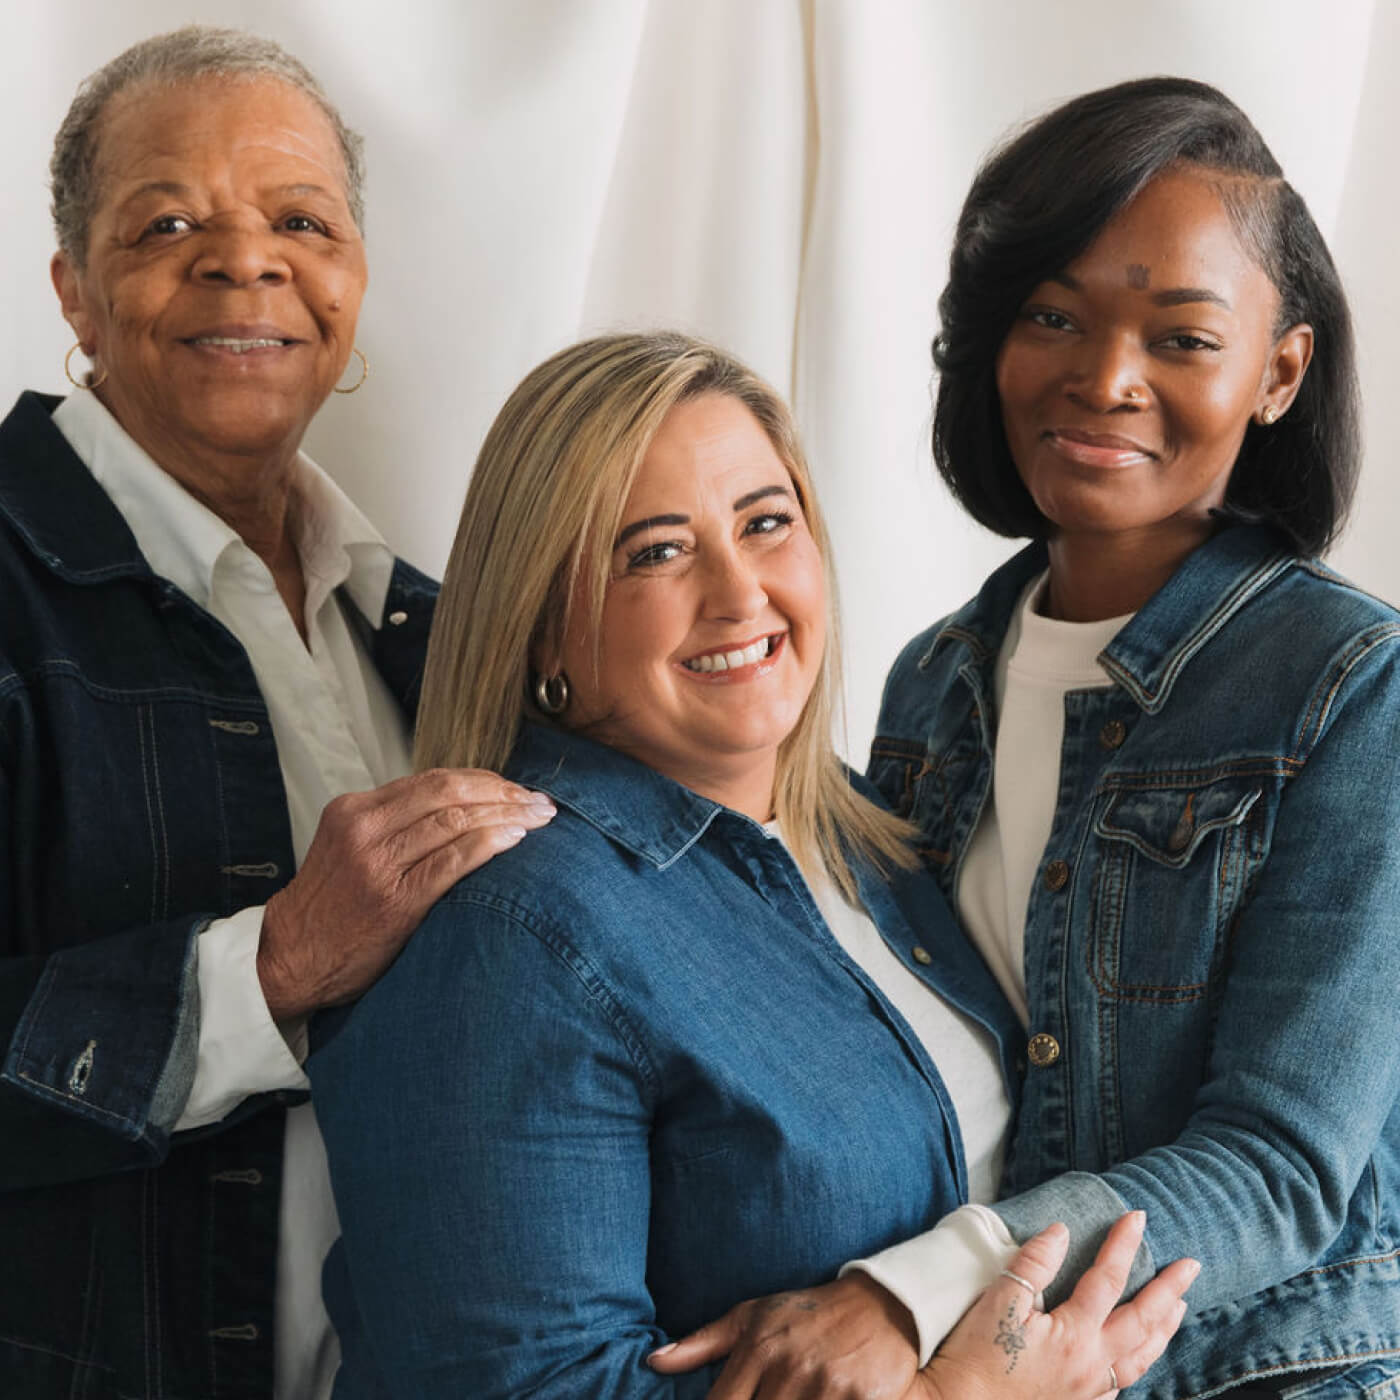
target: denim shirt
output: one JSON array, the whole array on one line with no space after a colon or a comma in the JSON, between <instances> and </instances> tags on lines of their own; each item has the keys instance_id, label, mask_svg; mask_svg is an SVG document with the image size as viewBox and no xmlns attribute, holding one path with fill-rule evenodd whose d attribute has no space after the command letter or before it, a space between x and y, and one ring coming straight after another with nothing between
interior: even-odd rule
<instances>
[{"instance_id":1,"label":"denim shirt","mask_svg":"<svg viewBox=\"0 0 1400 1400\"><path fill-rule=\"evenodd\" d=\"M210 1130L170 1135L193 1077L199 1020L194 938L208 920L265 900L294 873L287 805L269 719L246 655L229 631L148 566L122 517L49 419L56 401L25 393L0 426L0 1086L0 1238L11 1266L0 1280L0 1395L18 1397L271 1397L273 1382L272 1326L284 1114L281 1106L305 1095L259 1095ZM376 631L355 613L372 657L407 714L413 711L436 587L402 563L394 572L385 612L404 612L403 625Z\"/></svg>"},{"instance_id":2,"label":"denim shirt","mask_svg":"<svg viewBox=\"0 0 1400 1400\"><path fill-rule=\"evenodd\" d=\"M1101 654L1114 685L1067 694L1058 801L1043 862L1025 914L1025 966L1031 1016L1021 1110L999 1210L1018 1238L1058 1217L1091 1238L1125 1206L1147 1210L1147 1247L1135 1275L1185 1254L1203 1261L1188 1322L1143 1385L1152 1397L1204 1396L1240 1380L1381 1357L1338 1383L1345 1394L1400 1370L1400 1034L1400 616L1257 527L1229 528L1195 551ZM888 799L922 826L928 863L951 900L968 843L988 796L996 730L992 670L1018 596L1046 559L1034 545L992 575L974 602L911 642L889 676L869 771Z\"/></svg>"},{"instance_id":3,"label":"denim shirt","mask_svg":"<svg viewBox=\"0 0 1400 1400\"><path fill-rule=\"evenodd\" d=\"M650 1350L750 1296L829 1280L843 1262L928 1227L966 1195L960 1135L941 1076L904 1020L827 929L787 849L751 820L701 797L615 751L558 730L527 724L508 775L554 797L557 819L462 882L436 907L386 976L321 1041L308 1063L344 1234L326 1265L326 1301L344 1347L336 1397L703 1396L717 1371L661 1378L643 1364ZM862 867L861 898L893 953L922 981L1009 1044L1016 1020L927 874L900 875L889 883Z\"/></svg>"}]
</instances>

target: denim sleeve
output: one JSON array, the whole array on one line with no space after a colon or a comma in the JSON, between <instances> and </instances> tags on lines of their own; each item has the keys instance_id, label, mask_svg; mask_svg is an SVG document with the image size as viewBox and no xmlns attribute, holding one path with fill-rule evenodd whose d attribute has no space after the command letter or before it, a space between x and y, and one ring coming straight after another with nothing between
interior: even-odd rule
<instances>
[{"instance_id":1,"label":"denim sleeve","mask_svg":"<svg viewBox=\"0 0 1400 1400\"><path fill-rule=\"evenodd\" d=\"M1398 1150L1381 1136L1400 1096L1400 1038L1396 1032L1396 990L1400 985L1400 743L1400 675L1394 638L1363 640L1322 683L1297 740L1303 766L1283 791L1269 855L1232 931L1229 963L1207 1072L1182 1135L1095 1177L1070 1173L996 1207L1017 1239L1055 1219L1096 1234L1125 1206L1147 1211L1147 1242L1156 1261L1195 1256L1204 1266L1191 1294L1193 1309L1211 1308L1273 1285L1309 1267L1337 1236L1372 1156Z\"/></svg>"},{"instance_id":2,"label":"denim sleeve","mask_svg":"<svg viewBox=\"0 0 1400 1400\"><path fill-rule=\"evenodd\" d=\"M328 1267L326 1301L345 1345L341 1384L349 1396L456 1397L699 1397L709 1388L707 1375L664 1378L649 1371L643 1358L667 1339L657 1326L646 1280L649 1220L652 1071L624 1013L592 967L558 933L483 896L477 903L460 890L431 913L394 966L325 1040L318 1025L308 1067L343 1231L342 1275Z\"/></svg>"},{"instance_id":3,"label":"denim sleeve","mask_svg":"<svg viewBox=\"0 0 1400 1400\"><path fill-rule=\"evenodd\" d=\"M195 940L202 918L183 918L87 942L25 956L21 914L27 883L16 857L9 780L0 770L0 918L4 923L8 955L0 959L0 1137L0 1190L21 1190L153 1165L162 1160L194 1072L199 1018ZM46 944L63 944L63 934L46 931Z\"/></svg>"}]
</instances>

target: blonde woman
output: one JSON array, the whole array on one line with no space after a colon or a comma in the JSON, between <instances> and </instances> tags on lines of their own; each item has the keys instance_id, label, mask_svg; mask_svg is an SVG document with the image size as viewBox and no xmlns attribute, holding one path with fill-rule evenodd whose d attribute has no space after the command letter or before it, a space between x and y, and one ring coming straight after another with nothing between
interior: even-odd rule
<instances>
[{"instance_id":1,"label":"blonde woman","mask_svg":"<svg viewBox=\"0 0 1400 1400\"><path fill-rule=\"evenodd\" d=\"M683 337L621 335L590 341L554 356L521 383L490 430L471 481L430 647L416 762L497 767L555 800L556 822L447 895L382 982L330 1032L310 1067L345 1237L327 1265L327 1300L345 1349L337 1396L686 1396L704 1394L715 1373L663 1378L645 1364L655 1348L742 1298L829 1278L842 1262L924 1229L962 1199L993 1191L1008 1117L1014 1017L908 849L909 830L845 773L828 738L838 655L825 533L789 413L768 386L720 352ZM1140 1376L1177 1325L1190 1266L1173 1266L1128 1305L1113 1309L1141 1230L1126 1219L1068 1303L1050 1315L1031 1307L1065 1245L1060 1231L1036 1238L915 1384L919 1395L1090 1396ZM731 1370L727 1394L750 1394Z\"/></svg>"}]
</instances>

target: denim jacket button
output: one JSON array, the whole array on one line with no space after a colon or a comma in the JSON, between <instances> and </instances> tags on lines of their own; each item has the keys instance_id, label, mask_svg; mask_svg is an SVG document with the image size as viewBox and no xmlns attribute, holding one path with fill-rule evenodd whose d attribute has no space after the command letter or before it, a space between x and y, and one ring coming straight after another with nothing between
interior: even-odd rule
<instances>
[{"instance_id":1,"label":"denim jacket button","mask_svg":"<svg viewBox=\"0 0 1400 1400\"><path fill-rule=\"evenodd\" d=\"M388 615L387 622L393 626L402 626L407 620L407 612L400 610L396 610Z\"/></svg>"},{"instance_id":2,"label":"denim jacket button","mask_svg":"<svg viewBox=\"0 0 1400 1400\"><path fill-rule=\"evenodd\" d=\"M1105 750L1112 750L1118 748L1123 743L1126 736L1126 727L1122 721L1112 720L1105 723L1099 732L1099 743Z\"/></svg>"},{"instance_id":3,"label":"denim jacket button","mask_svg":"<svg viewBox=\"0 0 1400 1400\"><path fill-rule=\"evenodd\" d=\"M1049 862L1045 869L1043 878L1046 888L1053 892L1057 892L1065 888L1069 880L1069 865L1063 860L1057 859Z\"/></svg>"},{"instance_id":4,"label":"denim jacket button","mask_svg":"<svg viewBox=\"0 0 1400 1400\"><path fill-rule=\"evenodd\" d=\"M1057 1040L1052 1035L1042 1032L1031 1037L1028 1043L1027 1052L1031 1065L1037 1068L1047 1067L1057 1062L1061 1055L1061 1048Z\"/></svg>"},{"instance_id":5,"label":"denim jacket button","mask_svg":"<svg viewBox=\"0 0 1400 1400\"><path fill-rule=\"evenodd\" d=\"M917 945L912 948L912 955L916 962L925 966L930 965L932 961L932 957L922 945Z\"/></svg>"}]
</instances>

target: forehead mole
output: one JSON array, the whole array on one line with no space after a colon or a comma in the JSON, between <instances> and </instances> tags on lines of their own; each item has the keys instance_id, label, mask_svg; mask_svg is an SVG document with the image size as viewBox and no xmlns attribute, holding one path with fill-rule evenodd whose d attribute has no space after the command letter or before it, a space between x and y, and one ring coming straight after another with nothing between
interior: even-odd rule
<instances>
[{"instance_id":1,"label":"forehead mole","mask_svg":"<svg viewBox=\"0 0 1400 1400\"><path fill-rule=\"evenodd\" d=\"M1143 290L1148 288L1150 284L1150 270L1146 265L1135 263L1128 265L1125 270L1128 287L1138 290Z\"/></svg>"}]
</instances>

